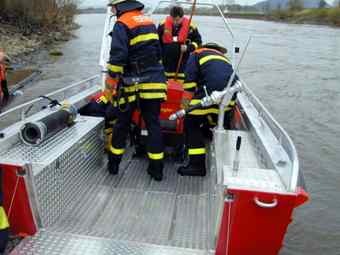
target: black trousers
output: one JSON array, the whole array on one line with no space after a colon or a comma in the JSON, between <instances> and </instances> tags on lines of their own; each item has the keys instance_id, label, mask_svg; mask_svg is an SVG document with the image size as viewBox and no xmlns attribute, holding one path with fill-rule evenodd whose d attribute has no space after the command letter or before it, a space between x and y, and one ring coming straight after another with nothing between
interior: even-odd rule
<instances>
[{"instance_id":1,"label":"black trousers","mask_svg":"<svg viewBox=\"0 0 340 255\"><path fill-rule=\"evenodd\" d=\"M163 160L163 142L159 119L161 103L160 100L155 99L155 100L140 99L139 103L139 107L148 132L147 144L147 148L148 155L150 160ZM126 146L126 142L131 122L132 114L137 107L137 102L132 102L128 106L125 111L120 111L117 106L115 113L117 118L117 122L113 125L112 140L112 147L111 152L114 157L120 160Z\"/></svg>"},{"instance_id":2,"label":"black trousers","mask_svg":"<svg viewBox=\"0 0 340 255\"><path fill-rule=\"evenodd\" d=\"M4 96L5 100L8 100L9 98L9 93L7 80L2 80L1 82L1 86Z\"/></svg>"},{"instance_id":3,"label":"black trousers","mask_svg":"<svg viewBox=\"0 0 340 255\"><path fill-rule=\"evenodd\" d=\"M188 155L190 160L190 164L198 164L196 165L204 164L206 152L205 147L205 140L207 136L206 134L211 131L209 129L216 126L218 118L218 114L192 115L189 114L185 117L184 124L186 140L186 144L188 151ZM225 113L224 126L225 128L229 128L231 119L232 119L233 112L232 110Z\"/></svg>"}]
</instances>

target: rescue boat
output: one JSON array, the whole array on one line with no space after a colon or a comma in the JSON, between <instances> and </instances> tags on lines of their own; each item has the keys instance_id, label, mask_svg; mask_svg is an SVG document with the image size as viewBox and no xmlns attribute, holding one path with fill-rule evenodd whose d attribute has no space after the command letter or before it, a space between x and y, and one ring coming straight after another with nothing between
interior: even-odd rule
<instances>
[{"instance_id":1,"label":"rescue boat","mask_svg":"<svg viewBox=\"0 0 340 255\"><path fill-rule=\"evenodd\" d=\"M188 255L248 255L252 254L271 255L279 254L287 229L292 220L294 210L308 200L308 194L305 189L296 149L290 137L243 81L238 81L237 113L229 130L219 127L213 130L213 140L207 143L208 155L206 164L208 171L207 177L182 177L176 173L179 162L170 155L166 160L163 181L159 182L150 179L147 173L147 159L134 156L134 147L130 147L122 163L119 175L112 176L107 173L103 134L104 118L75 115L75 109L87 104L92 96L101 91L102 75L97 75L16 107L0 115L0 167L2 174L4 206L9 219L11 235L23 238L10 254L51 254L146 255L157 254ZM180 108L184 91L174 85L170 90L169 100L176 98L175 103L167 101L163 106L162 117L167 124L163 131L173 135L181 133L181 121L175 118L165 121ZM71 118L72 124L40 133L39 122L60 114L69 114L65 119ZM104 72L110 43L109 33L113 21L108 13L105 26L101 56L101 62ZM233 42L234 38L228 22L217 5L211 4L219 11ZM23 133L32 138L38 138L33 146L23 138ZM235 55L238 47L233 43L233 49L228 51ZM228 87L222 97L227 100L229 89ZM32 122L38 129L27 129ZM68 107L58 105L58 102L67 102ZM141 135L147 135L141 125Z\"/></svg>"}]
</instances>

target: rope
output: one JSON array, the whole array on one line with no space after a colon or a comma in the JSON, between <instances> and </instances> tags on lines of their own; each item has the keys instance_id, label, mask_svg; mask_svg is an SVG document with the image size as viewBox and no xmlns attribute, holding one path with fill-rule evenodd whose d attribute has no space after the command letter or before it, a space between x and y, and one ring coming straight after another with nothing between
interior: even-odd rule
<instances>
[{"instance_id":1,"label":"rope","mask_svg":"<svg viewBox=\"0 0 340 255\"><path fill-rule=\"evenodd\" d=\"M17 190L18 190L19 180L19 176L17 176L16 184L14 190L11 200L11 201L8 212L8 218L10 218L12 210L13 205Z\"/></svg>"},{"instance_id":2,"label":"rope","mask_svg":"<svg viewBox=\"0 0 340 255\"><path fill-rule=\"evenodd\" d=\"M187 35L186 33L186 37L184 41L186 41L186 40L188 37L189 36L191 23L196 10L196 6L197 0L194 0L192 7L191 16L190 14L189 23L189 29ZM178 77L178 75L182 62L184 56L184 52L181 51L179 61L178 60L175 76L175 81L177 81Z\"/></svg>"}]
</instances>

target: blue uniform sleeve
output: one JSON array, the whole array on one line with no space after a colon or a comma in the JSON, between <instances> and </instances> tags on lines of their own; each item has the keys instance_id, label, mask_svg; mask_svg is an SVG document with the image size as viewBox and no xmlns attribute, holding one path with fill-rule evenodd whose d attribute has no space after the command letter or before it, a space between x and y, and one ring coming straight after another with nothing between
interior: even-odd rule
<instances>
[{"instance_id":1,"label":"blue uniform sleeve","mask_svg":"<svg viewBox=\"0 0 340 255\"><path fill-rule=\"evenodd\" d=\"M118 22L119 23L116 23L111 34L112 38L110 54L110 58L107 67L109 75L113 78L118 78L116 77L124 73L124 65L125 67L128 61L128 49L129 43L127 27L123 24Z\"/></svg>"},{"instance_id":2,"label":"blue uniform sleeve","mask_svg":"<svg viewBox=\"0 0 340 255\"><path fill-rule=\"evenodd\" d=\"M195 91L197 87L197 83L199 71L198 66L198 59L196 55L195 54L191 54L187 62L185 70L185 79L184 84L183 86L186 91L194 92Z\"/></svg>"}]
</instances>

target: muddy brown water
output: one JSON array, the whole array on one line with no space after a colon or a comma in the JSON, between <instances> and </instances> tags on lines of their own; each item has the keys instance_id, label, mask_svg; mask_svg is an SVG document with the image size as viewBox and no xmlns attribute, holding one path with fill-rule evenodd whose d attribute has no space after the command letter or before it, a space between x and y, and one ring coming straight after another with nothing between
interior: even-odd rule
<instances>
[{"instance_id":1,"label":"muddy brown water","mask_svg":"<svg viewBox=\"0 0 340 255\"><path fill-rule=\"evenodd\" d=\"M240 75L251 88L273 115L292 137L299 153L300 162L311 197L311 201L306 205L296 210L293 223L289 227L285 242L280 255L321 255L340 255L340 119L340 30L324 26L286 24L252 20L232 19L231 23L235 31L235 36L242 47L249 36L252 36L252 41L240 71ZM23 96L16 99L12 106L28 101L38 95L44 94L99 73L99 56L104 20L105 16L101 14L86 14L78 16L77 21L82 27L76 32L77 38L66 43L62 48L64 55L57 60L50 63L45 63L41 68L43 74L41 80L25 88ZM216 41L230 46L230 39L225 32L219 17L195 17L205 41Z\"/></svg>"}]
</instances>

